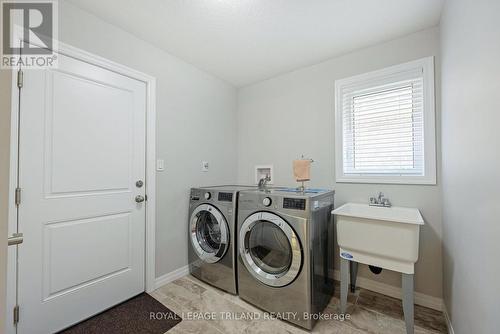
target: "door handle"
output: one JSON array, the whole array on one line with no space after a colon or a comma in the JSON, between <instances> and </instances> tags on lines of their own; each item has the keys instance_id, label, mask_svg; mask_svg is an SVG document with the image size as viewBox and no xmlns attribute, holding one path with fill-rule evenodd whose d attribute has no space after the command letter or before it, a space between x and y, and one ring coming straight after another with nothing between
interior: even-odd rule
<instances>
[{"instance_id":1,"label":"door handle","mask_svg":"<svg viewBox=\"0 0 500 334\"><path fill-rule=\"evenodd\" d=\"M145 200L145 199L142 195L138 195L135 197L135 201L138 203L144 202Z\"/></svg>"},{"instance_id":2,"label":"door handle","mask_svg":"<svg viewBox=\"0 0 500 334\"><path fill-rule=\"evenodd\" d=\"M19 245L19 244L23 243L23 234L21 233L15 233L10 237L8 239L8 246Z\"/></svg>"}]
</instances>

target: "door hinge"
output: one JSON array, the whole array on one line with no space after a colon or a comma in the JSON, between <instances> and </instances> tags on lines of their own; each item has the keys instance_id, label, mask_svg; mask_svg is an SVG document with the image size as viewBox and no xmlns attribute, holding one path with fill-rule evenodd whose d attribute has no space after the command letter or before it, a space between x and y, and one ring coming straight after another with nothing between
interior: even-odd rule
<instances>
[{"instance_id":1,"label":"door hinge","mask_svg":"<svg viewBox=\"0 0 500 334\"><path fill-rule=\"evenodd\" d=\"M19 305L16 305L13 310L13 319L15 326L19 321L20 314Z\"/></svg>"},{"instance_id":2,"label":"door hinge","mask_svg":"<svg viewBox=\"0 0 500 334\"><path fill-rule=\"evenodd\" d=\"M21 188L19 187L18 186L15 190L15 205L18 206L20 205L21 201Z\"/></svg>"},{"instance_id":3,"label":"door hinge","mask_svg":"<svg viewBox=\"0 0 500 334\"><path fill-rule=\"evenodd\" d=\"M17 75L17 84L18 88L22 88L23 86L23 71L20 69L19 68Z\"/></svg>"}]
</instances>

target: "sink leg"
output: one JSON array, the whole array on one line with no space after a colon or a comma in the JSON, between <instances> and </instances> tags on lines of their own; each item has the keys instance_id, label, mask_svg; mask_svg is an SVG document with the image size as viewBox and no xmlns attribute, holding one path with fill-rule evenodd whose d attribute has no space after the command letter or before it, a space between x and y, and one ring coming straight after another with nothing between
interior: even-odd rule
<instances>
[{"instance_id":1,"label":"sink leg","mask_svg":"<svg viewBox=\"0 0 500 334\"><path fill-rule=\"evenodd\" d=\"M414 332L414 279L413 274L407 274L403 273L402 276L403 303L403 308L407 334L413 334Z\"/></svg>"},{"instance_id":2,"label":"sink leg","mask_svg":"<svg viewBox=\"0 0 500 334\"><path fill-rule=\"evenodd\" d=\"M356 288L356 282L358 267L358 263L354 261L349 261L350 265L350 278L351 292L354 293Z\"/></svg>"},{"instance_id":3,"label":"sink leg","mask_svg":"<svg viewBox=\"0 0 500 334\"><path fill-rule=\"evenodd\" d=\"M349 261L345 259L341 258L340 263L340 274L341 278L340 287L340 311L343 315L346 311L347 303L348 287L349 265Z\"/></svg>"}]
</instances>

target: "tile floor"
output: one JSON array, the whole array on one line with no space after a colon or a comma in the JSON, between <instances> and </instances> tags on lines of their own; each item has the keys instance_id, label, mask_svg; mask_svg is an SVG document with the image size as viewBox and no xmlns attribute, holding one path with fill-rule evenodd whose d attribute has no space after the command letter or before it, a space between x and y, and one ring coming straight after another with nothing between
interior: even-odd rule
<instances>
[{"instance_id":1,"label":"tile floor","mask_svg":"<svg viewBox=\"0 0 500 334\"><path fill-rule=\"evenodd\" d=\"M264 319L263 311L245 302L237 297L221 291L202 282L191 276L186 276L168 284L154 291L151 295L182 317L183 321L168 332L168 334L191 333L218 334L225 333L232 334L241 333L304 334L308 332L280 320L272 319ZM327 320L319 321L311 333L341 333L345 334L380 333L406 333L401 302L396 299L363 289L357 289L356 293L349 295L348 304L348 312L351 318L343 321L337 320ZM445 321L442 312L415 305L415 333L421 334L440 333L447 333ZM330 314L332 318L338 318L339 299L337 295L340 287L336 286L335 295L323 313ZM257 314L261 315L259 320L251 319L223 319L226 312L237 315ZM194 319L203 315L205 319Z\"/></svg>"}]
</instances>

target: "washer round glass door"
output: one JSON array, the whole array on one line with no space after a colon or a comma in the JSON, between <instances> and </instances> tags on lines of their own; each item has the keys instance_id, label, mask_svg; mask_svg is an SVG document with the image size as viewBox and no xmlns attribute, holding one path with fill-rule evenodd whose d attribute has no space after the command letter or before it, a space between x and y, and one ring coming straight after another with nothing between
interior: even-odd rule
<instances>
[{"instance_id":1,"label":"washer round glass door","mask_svg":"<svg viewBox=\"0 0 500 334\"><path fill-rule=\"evenodd\" d=\"M274 214L267 212L258 212L249 216L243 223L239 233L239 245L240 255L245 266L252 276L264 284L275 287L281 287L291 283L299 274L302 261L302 254L299 239L289 224L282 218Z\"/></svg>"},{"instance_id":2,"label":"washer round glass door","mask_svg":"<svg viewBox=\"0 0 500 334\"><path fill-rule=\"evenodd\" d=\"M212 263L218 262L226 253L229 245L229 232L227 223L220 211L210 204L203 204L195 208L190 218L190 228L191 242L194 249L200 259L205 262Z\"/></svg>"}]
</instances>

